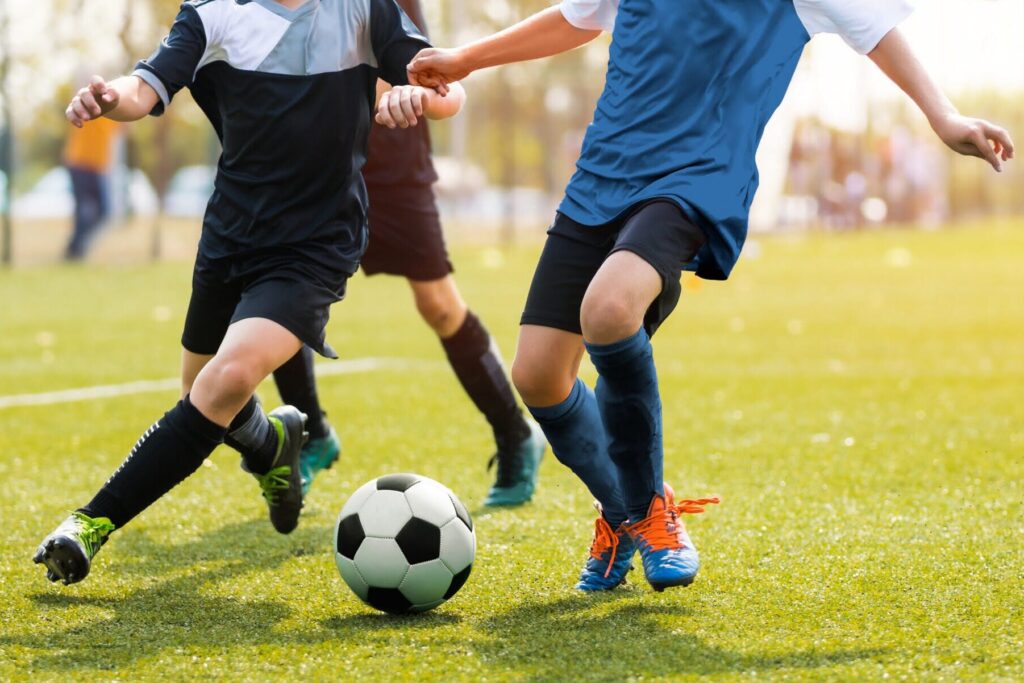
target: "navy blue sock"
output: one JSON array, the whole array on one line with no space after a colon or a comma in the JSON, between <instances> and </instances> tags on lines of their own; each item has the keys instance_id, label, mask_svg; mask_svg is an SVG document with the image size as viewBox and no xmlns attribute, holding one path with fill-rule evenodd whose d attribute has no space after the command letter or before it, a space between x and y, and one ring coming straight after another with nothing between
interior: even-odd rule
<instances>
[{"instance_id":1,"label":"navy blue sock","mask_svg":"<svg viewBox=\"0 0 1024 683\"><path fill-rule=\"evenodd\" d=\"M530 406L529 410L542 428L557 459L572 470L583 482L603 507L604 516L614 529L626 520L627 512L619 483L617 467L608 457L607 441L594 393L582 380L578 379L567 399L558 405L539 408Z\"/></svg>"},{"instance_id":2,"label":"navy blue sock","mask_svg":"<svg viewBox=\"0 0 1024 683\"><path fill-rule=\"evenodd\" d=\"M635 522L645 517L653 495L663 495L663 448L662 409L652 346L647 332L642 329L633 336L612 344L586 344L591 359L600 376L596 390L597 403L608 438L610 459L616 464L630 519Z\"/></svg>"},{"instance_id":3,"label":"navy blue sock","mask_svg":"<svg viewBox=\"0 0 1024 683\"><path fill-rule=\"evenodd\" d=\"M321 407L317 390L314 361L314 351L305 345L300 351L276 370L273 374L283 404L294 406L307 415L306 429L310 439L320 439L328 436L330 428L325 419L326 415Z\"/></svg>"}]
</instances>

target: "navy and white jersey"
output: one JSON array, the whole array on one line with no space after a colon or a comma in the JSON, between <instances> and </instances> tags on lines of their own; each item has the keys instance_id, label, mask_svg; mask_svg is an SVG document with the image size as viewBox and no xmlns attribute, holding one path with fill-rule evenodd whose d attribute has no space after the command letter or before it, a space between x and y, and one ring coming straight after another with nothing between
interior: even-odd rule
<instances>
[{"instance_id":1,"label":"navy and white jersey","mask_svg":"<svg viewBox=\"0 0 1024 683\"><path fill-rule=\"evenodd\" d=\"M673 199L707 234L708 241L695 266L699 276L725 280L734 266L746 236L749 210L759 180L754 157L766 124L784 96L806 43L818 32L839 33L857 52L868 53L913 10L908 0L562 0L561 12L574 26L613 32L605 87L586 135L579 163L559 210L578 223L595 226L609 222L640 202L655 198Z\"/></svg>"},{"instance_id":2,"label":"navy and white jersey","mask_svg":"<svg viewBox=\"0 0 1024 683\"><path fill-rule=\"evenodd\" d=\"M215 129L222 146L214 193L207 208L200 250L212 258L283 245L316 242L324 245L361 240L365 248L366 194L360 172L364 163L378 77L394 84L407 84L406 65L418 51L430 45L393 0L308 0L293 11L271 0L192 0L183 4L169 34L152 56L138 64L134 74L154 88L161 99L152 112L159 116L178 90L187 86Z\"/></svg>"}]
</instances>

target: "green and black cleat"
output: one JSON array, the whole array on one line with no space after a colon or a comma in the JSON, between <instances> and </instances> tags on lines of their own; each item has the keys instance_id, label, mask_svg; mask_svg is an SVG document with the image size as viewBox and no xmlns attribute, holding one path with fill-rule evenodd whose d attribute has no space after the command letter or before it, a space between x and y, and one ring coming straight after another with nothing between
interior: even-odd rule
<instances>
[{"instance_id":1,"label":"green and black cleat","mask_svg":"<svg viewBox=\"0 0 1024 683\"><path fill-rule=\"evenodd\" d=\"M52 582L60 581L65 585L76 583L86 578L89 573L92 560L115 528L108 518L102 517L93 519L82 513L76 511L42 541L33 558L35 564L44 564L47 569L47 578Z\"/></svg>"},{"instance_id":2,"label":"green and black cleat","mask_svg":"<svg viewBox=\"0 0 1024 683\"><path fill-rule=\"evenodd\" d=\"M270 521L278 533L289 534L296 528L303 505L303 485L300 466L300 455L308 434L305 430L307 416L292 406L282 406L269 413L268 417L278 436L278 449L270 469L266 474L255 476L262 490L262 494L268 503Z\"/></svg>"}]
</instances>

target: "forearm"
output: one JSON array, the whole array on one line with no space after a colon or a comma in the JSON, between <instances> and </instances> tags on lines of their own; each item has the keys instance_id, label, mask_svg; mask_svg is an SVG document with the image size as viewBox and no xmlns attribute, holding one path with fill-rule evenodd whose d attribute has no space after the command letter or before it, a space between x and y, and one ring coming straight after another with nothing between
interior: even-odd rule
<instances>
[{"instance_id":1,"label":"forearm","mask_svg":"<svg viewBox=\"0 0 1024 683\"><path fill-rule=\"evenodd\" d=\"M449 83L449 90L446 96L442 96L429 89L424 108L425 117L432 120L439 120L452 117L460 112L465 102L466 96L464 88L458 82Z\"/></svg>"},{"instance_id":2,"label":"forearm","mask_svg":"<svg viewBox=\"0 0 1024 683\"><path fill-rule=\"evenodd\" d=\"M897 28L884 37L877 47L868 55L886 76L914 101L934 128L946 117L957 114L957 109L941 90L918 59L904 36Z\"/></svg>"},{"instance_id":3,"label":"forearm","mask_svg":"<svg viewBox=\"0 0 1024 683\"><path fill-rule=\"evenodd\" d=\"M473 70L505 64L543 58L571 50L592 40L599 35L600 31L579 29L568 22L558 7L550 7L496 34L477 40L461 48L469 68Z\"/></svg>"},{"instance_id":4,"label":"forearm","mask_svg":"<svg viewBox=\"0 0 1024 683\"><path fill-rule=\"evenodd\" d=\"M159 97L154 89L136 76L124 76L110 82L109 86L117 91L120 97L117 107L107 113L106 117L119 122L128 122L140 120L150 114L157 102Z\"/></svg>"}]
</instances>

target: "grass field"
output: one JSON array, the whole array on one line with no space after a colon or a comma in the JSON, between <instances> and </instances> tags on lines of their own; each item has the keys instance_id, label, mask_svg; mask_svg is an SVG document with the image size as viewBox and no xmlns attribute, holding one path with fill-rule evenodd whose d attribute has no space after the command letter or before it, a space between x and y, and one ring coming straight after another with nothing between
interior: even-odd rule
<instances>
[{"instance_id":1,"label":"grass field","mask_svg":"<svg viewBox=\"0 0 1024 683\"><path fill-rule=\"evenodd\" d=\"M254 483L227 449L220 449L197 474L116 536L98 557L89 580L73 587L50 586L29 559L36 544L73 507L86 501L175 394L172 390L82 402L0 409L0 573L0 680L479 680L877 680L1022 680L1024 672L1024 225L1001 224L951 230L764 239L727 284L688 281L681 309L655 339L666 407L667 477L685 497L719 492L724 502L688 524L705 563L694 587L655 595L641 580L606 596L582 597L570 589L590 540L592 516L586 492L549 454L535 502L518 510L492 512L479 509L487 484L488 432L443 362L440 347L415 316L403 281L357 278L330 324L330 341L348 358L382 357L418 361L408 367L323 378L322 398L345 443L343 462L316 482L301 527L288 538L273 534ZM190 275L188 263L140 267L50 267L0 272L0 397L174 376ZM480 551L473 575L455 600L424 617L394 618L373 613L346 590L332 562L331 534L336 513L356 486L385 472L414 470L449 484L475 513ZM467 247L455 252L463 291L511 357L516 324L537 249L525 247L503 253Z\"/></svg>"}]
</instances>

